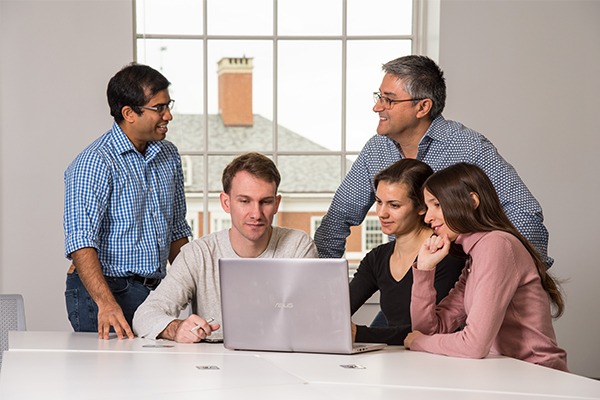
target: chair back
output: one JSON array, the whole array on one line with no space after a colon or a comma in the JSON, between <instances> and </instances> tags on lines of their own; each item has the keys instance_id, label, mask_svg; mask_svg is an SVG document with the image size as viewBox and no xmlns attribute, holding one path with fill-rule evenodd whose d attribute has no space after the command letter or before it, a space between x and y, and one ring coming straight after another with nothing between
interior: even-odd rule
<instances>
[{"instance_id":1,"label":"chair back","mask_svg":"<svg viewBox=\"0 0 600 400\"><path fill-rule=\"evenodd\" d=\"M0 294L0 368L2 364L2 355L5 350L8 350L8 331L22 331L26 330L25 315L24 303L22 295L18 294Z\"/></svg>"}]
</instances>

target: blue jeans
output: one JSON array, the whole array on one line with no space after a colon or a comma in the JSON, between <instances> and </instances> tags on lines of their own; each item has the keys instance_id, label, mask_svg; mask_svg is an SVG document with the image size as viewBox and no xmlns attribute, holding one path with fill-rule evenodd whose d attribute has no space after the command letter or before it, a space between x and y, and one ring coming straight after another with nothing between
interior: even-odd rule
<instances>
[{"instance_id":1,"label":"blue jeans","mask_svg":"<svg viewBox=\"0 0 600 400\"><path fill-rule=\"evenodd\" d=\"M382 311L380 310L371 323L370 327L380 327L380 328L384 327L388 327L388 321L386 317Z\"/></svg>"},{"instance_id":2,"label":"blue jeans","mask_svg":"<svg viewBox=\"0 0 600 400\"><path fill-rule=\"evenodd\" d=\"M75 332L98 332L98 308L95 302L89 294L76 271L71 274L67 274L65 295L66 305L69 320ZM105 277L106 280L117 302L120 306L129 325L132 326L133 316L139 305L145 300L151 290L141 283L128 278Z\"/></svg>"}]
</instances>

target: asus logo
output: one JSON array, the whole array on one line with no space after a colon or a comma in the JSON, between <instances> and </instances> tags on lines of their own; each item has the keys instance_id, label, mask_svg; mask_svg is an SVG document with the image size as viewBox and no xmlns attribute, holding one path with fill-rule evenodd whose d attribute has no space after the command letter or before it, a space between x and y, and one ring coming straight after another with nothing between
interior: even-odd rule
<instances>
[{"instance_id":1,"label":"asus logo","mask_svg":"<svg viewBox=\"0 0 600 400\"><path fill-rule=\"evenodd\" d=\"M277 302L279 303L275 303L275 308L283 309L287 309L295 307L293 303L287 303Z\"/></svg>"}]
</instances>

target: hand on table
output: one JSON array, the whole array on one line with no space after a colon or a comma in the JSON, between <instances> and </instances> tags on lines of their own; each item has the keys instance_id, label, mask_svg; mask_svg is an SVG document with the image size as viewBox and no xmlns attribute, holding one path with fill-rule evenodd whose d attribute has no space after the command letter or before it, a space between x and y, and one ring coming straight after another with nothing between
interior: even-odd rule
<instances>
[{"instance_id":1,"label":"hand on table","mask_svg":"<svg viewBox=\"0 0 600 400\"><path fill-rule=\"evenodd\" d=\"M202 340L211 335L212 331L218 330L220 328L220 324L216 323L211 323L213 318L209 318L208 321L192 313L186 320L174 320L179 322L173 340L179 343L194 343Z\"/></svg>"},{"instance_id":2,"label":"hand on table","mask_svg":"<svg viewBox=\"0 0 600 400\"><path fill-rule=\"evenodd\" d=\"M414 332L410 332L406 337L404 341L404 347L409 350L414 339L418 337L423 335L421 332L417 331L412 331Z\"/></svg>"},{"instance_id":3,"label":"hand on table","mask_svg":"<svg viewBox=\"0 0 600 400\"><path fill-rule=\"evenodd\" d=\"M119 305L115 302L114 304L106 305L98 305L98 334L100 339L108 339L111 326L113 327L118 339L122 339L126 337L130 339L134 338L133 331L127 322Z\"/></svg>"}]
</instances>

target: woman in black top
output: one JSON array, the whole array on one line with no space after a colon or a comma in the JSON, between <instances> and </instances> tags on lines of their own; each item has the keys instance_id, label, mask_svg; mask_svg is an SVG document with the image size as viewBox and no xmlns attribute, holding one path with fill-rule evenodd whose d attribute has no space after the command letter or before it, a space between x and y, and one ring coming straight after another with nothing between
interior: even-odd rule
<instances>
[{"instance_id":1,"label":"woman in black top","mask_svg":"<svg viewBox=\"0 0 600 400\"><path fill-rule=\"evenodd\" d=\"M373 342L402 345L405 337L411 330L410 304L413 279L411 268L423 243L434 232L424 222L425 207L423 202L422 185L433 172L428 165L420 161L408 158L400 160L376 175L374 181L376 192L376 208L383 233L394 236L395 240L377 247L367 254L360 264L350 284L351 310L353 315L378 289L380 293L380 307L388 322L387 326L378 327L357 326L353 324L353 337L355 342ZM465 260L458 248L441 261L436 269L435 282L438 302L445 297L460 276Z\"/></svg>"}]
</instances>

